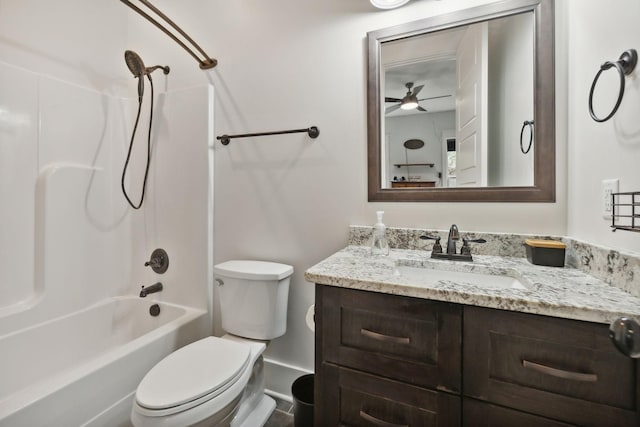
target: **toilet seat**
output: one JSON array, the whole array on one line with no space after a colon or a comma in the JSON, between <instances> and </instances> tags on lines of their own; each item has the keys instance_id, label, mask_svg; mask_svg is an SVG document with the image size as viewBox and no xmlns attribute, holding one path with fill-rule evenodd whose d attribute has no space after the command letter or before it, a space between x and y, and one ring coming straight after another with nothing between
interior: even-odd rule
<instances>
[{"instance_id":1,"label":"toilet seat","mask_svg":"<svg viewBox=\"0 0 640 427\"><path fill-rule=\"evenodd\" d=\"M240 378L246 377L246 371L250 369L251 357L251 347L245 344L214 337L207 337L186 346L169 355L150 370L140 383L136 392L135 401L138 413L145 416L160 417L178 413L202 404L222 394L238 382Z\"/></svg>"}]
</instances>

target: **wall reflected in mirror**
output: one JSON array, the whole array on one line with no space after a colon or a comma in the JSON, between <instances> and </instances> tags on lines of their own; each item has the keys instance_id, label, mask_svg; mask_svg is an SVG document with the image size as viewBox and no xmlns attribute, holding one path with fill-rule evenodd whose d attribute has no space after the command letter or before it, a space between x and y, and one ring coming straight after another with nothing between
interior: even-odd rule
<instances>
[{"instance_id":1,"label":"wall reflected in mirror","mask_svg":"<svg viewBox=\"0 0 640 427\"><path fill-rule=\"evenodd\" d=\"M381 88L380 110L383 114L381 134L383 141L381 164L381 188L529 187L534 185L534 148L525 155L519 146L524 122L534 118L534 13L528 12L380 43ZM527 126L522 137L528 142L534 129ZM424 144L406 144L417 139Z\"/></svg>"}]
</instances>

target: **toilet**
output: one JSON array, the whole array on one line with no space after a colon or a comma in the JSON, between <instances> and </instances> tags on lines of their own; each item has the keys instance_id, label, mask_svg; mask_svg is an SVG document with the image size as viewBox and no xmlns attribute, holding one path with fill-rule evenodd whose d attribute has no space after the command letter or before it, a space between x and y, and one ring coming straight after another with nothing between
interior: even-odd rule
<instances>
[{"instance_id":1,"label":"toilet","mask_svg":"<svg viewBox=\"0 0 640 427\"><path fill-rule=\"evenodd\" d=\"M184 426L253 427L263 426L275 408L275 401L264 393L263 353L268 341L285 334L289 284L293 267L283 264L261 261L233 260L214 265L214 274L219 285L218 292L220 300L222 327L228 334L222 337L207 337L186 346L170 354L153 367L140 382L135 394L131 415L131 423L136 427L180 427Z\"/></svg>"}]
</instances>

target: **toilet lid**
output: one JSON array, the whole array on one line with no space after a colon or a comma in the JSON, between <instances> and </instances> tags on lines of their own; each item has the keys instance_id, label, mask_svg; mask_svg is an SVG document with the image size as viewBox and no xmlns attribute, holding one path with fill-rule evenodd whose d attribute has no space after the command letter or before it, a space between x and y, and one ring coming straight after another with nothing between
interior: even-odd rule
<instances>
[{"instance_id":1,"label":"toilet lid","mask_svg":"<svg viewBox=\"0 0 640 427\"><path fill-rule=\"evenodd\" d=\"M225 390L239 378L248 365L250 356L250 347L245 344L226 340L214 337L207 337L186 346L170 354L162 360L148 372L141 382L136 392L136 401L142 407L155 410L165 409L182 405L208 395L215 396L217 391L221 392Z\"/></svg>"},{"instance_id":2,"label":"toilet lid","mask_svg":"<svg viewBox=\"0 0 640 427\"><path fill-rule=\"evenodd\" d=\"M279 263L264 261L240 260L233 260L214 265L214 273L221 276L241 279L258 280L280 280L289 277L293 272L293 267L289 265Z\"/></svg>"}]
</instances>

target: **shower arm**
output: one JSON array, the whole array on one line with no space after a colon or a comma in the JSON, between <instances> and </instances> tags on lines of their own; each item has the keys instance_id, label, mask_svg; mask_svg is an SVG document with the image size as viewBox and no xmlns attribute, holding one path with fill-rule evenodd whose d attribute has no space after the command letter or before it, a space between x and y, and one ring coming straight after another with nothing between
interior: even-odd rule
<instances>
[{"instance_id":1,"label":"shower arm","mask_svg":"<svg viewBox=\"0 0 640 427\"><path fill-rule=\"evenodd\" d=\"M184 49L198 62L201 69L209 69L215 67L218 62L216 59L212 58L187 34L176 24L162 12L154 6L147 0L138 0L157 15L188 41L198 51L204 56L204 59L200 59L197 54L171 32L150 15L128 0L120 0L122 2L157 27Z\"/></svg>"}]
</instances>

